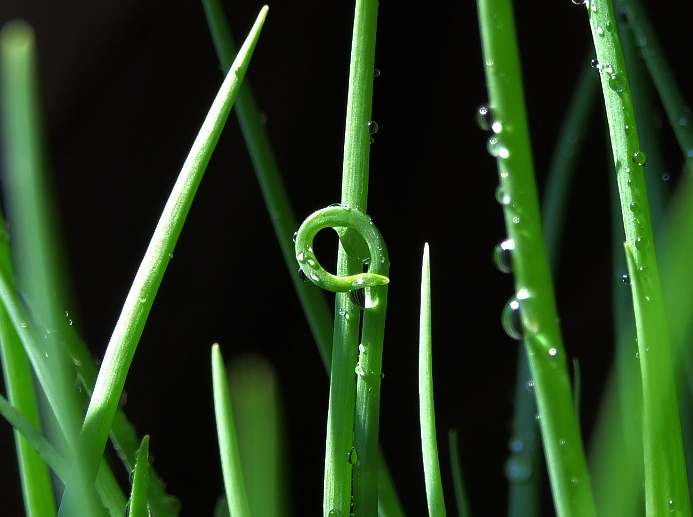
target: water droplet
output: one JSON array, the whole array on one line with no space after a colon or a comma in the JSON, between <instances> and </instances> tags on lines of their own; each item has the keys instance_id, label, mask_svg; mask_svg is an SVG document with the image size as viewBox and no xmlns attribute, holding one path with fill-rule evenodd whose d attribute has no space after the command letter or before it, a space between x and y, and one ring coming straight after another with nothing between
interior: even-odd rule
<instances>
[{"instance_id":1,"label":"water droplet","mask_svg":"<svg viewBox=\"0 0 693 517\"><path fill-rule=\"evenodd\" d=\"M527 391L533 394L535 389L535 382L532 380L531 380L526 383L525 388Z\"/></svg>"},{"instance_id":2,"label":"water droplet","mask_svg":"<svg viewBox=\"0 0 693 517\"><path fill-rule=\"evenodd\" d=\"M615 30L615 28L614 24L609 21L607 21L605 25L605 29L609 32L613 33Z\"/></svg>"},{"instance_id":3,"label":"water droplet","mask_svg":"<svg viewBox=\"0 0 693 517\"><path fill-rule=\"evenodd\" d=\"M492 112L490 107L486 105L483 105L477 108L476 115L476 121L479 128L485 131L490 131L492 127L493 121L493 117Z\"/></svg>"},{"instance_id":4,"label":"water droplet","mask_svg":"<svg viewBox=\"0 0 693 517\"><path fill-rule=\"evenodd\" d=\"M571 483L577 483L578 479L576 476L572 476L570 479Z\"/></svg>"},{"instance_id":5,"label":"water droplet","mask_svg":"<svg viewBox=\"0 0 693 517\"><path fill-rule=\"evenodd\" d=\"M327 514L327 517L343 517L343 512L339 510L335 509L331 509Z\"/></svg>"},{"instance_id":6,"label":"water droplet","mask_svg":"<svg viewBox=\"0 0 693 517\"><path fill-rule=\"evenodd\" d=\"M639 352L636 352L635 356L637 360L640 357Z\"/></svg>"},{"instance_id":7,"label":"water droplet","mask_svg":"<svg viewBox=\"0 0 693 517\"><path fill-rule=\"evenodd\" d=\"M123 390L120 397L118 405L119 408L123 408L126 405L128 397L127 392L128 391Z\"/></svg>"},{"instance_id":8,"label":"water droplet","mask_svg":"<svg viewBox=\"0 0 693 517\"><path fill-rule=\"evenodd\" d=\"M520 312L520 305L517 298L513 297L506 305L503 310L501 319L503 328L508 336L514 339L518 340L522 339L523 334L522 327L522 322Z\"/></svg>"},{"instance_id":9,"label":"water droplet","mask_svg":"<svg viewBox=\"0 0 693 517\"><path fill-rule=\"evenodd\" d=\"M369 143L372 144L374 143L374 138L371 137L369 140Z\"/></svg>"},{"instance_id":10,"label":"water droplet","mask_svg":"<svg viewBox=\"0 0 693 517\"><path fill-rule=\"evenodd\" d=\"M620 73L615 73L610 76L609 83L609 87L614 91L618 93L623 92L626 88L626 80L624 75Z\"/></svg>"},{"instance_id":11,"label":"water droplet","mask_svg":"<svg viewBox=\"0 0 693 517\"><path fill-rule=\"evenodd\" d=\"M379 69L377 68L375 68L374 71L374 77L379 77L381 73Z\"/></svg>"},{"instance_id":12,"label":"water droplet","mask_svg":"<svg viewBox=\"0 0 693 517\"><path fill-rule=\"evenodd\" d=\"M632 132L632 127L629 125L625 125L624 130L627 135L630 135Z\"/></svg>"},{"instance_id":13,"label":"water droplet","mask_svg":"<svg viewBox=\"0 0 693 517\"><path fill-rule=\"evenodd\" d=\"M637 237L635 241L635 247L639 250L643 251L649 249L649 242L646 238L642 237Z\"/></svg>"},{"instance_id":14,"label":"water droplet","mask_svg":"<svg viewBox=\"0 0 693 517\"><path fill-rule=\"evenodd\" d=\"M515 246L514 239L507 239L495 247L493 253L493 260L499 270L503 273L512 273L512 251Z\"/></svg>"},{"instance_id":15,"label":"water droplet","mask_svg":"<svg viewBox=\"0 0 693 517\"><path fill-rule=\"evenodd\" d=\"M639 213L640 211L640 206L638 203L634 202L629 205L631 212L635 213Z\"/></svg>"},{"instance_id":16,"label":"water droplet","mask_svg":"<svg viewBox=\"0 0 693 517\"><path fill-rule=\"evenodd\" d=\"M644 166L646 163L646 156L642 151L638 151L634 153L632 157L633 161L636 165Z\"/></svg>"},{"instance_id":17,"label":"water droplet","mask_svg":"<svg viewBox=\"0 0 693 517\"><path fill-rule=\"evenodd\" d=\"M531 476L532 472L531 465L527 459L523 458L514 458L510 457L506 462L504 470L508 480L512 482L520 482L528 480Z\"/></svg>"},{"instance_id":18,"label":"water droplet","mask_svg":"<svg viewBox=\"0 0 693 517\"><path fill-rule=\"evenodd\" d=\"M310 279L315 282L317 282L319 279L318 275L314 272L310 272Z\"/></svg>"},{"instance_id":19,"label":"water droplet","mask_svg":"<svg viewBox=\"0 0 693 517\"><path fill-rule=\"evenodd\" d=\"M591 67L595 69L600 69L600 64L598 60L596 59L592 59L590 63Z\"/></svg>"},{"instance_id":20,"label":"water droplet","mask_svg":"<svg viewBox=\"0 0 693 517\"><path fill-rule=\"evenodd\" d=\"M377 122L373 121L369 121L368 124L368 130L371 135L373 135L378 132L378 126Z\"/></svg>"},{"instance_id":21,"label":"water droplet","mask_svg":"<svg viewBox=\"0 0 693 517\"><path fill-rule=\"evenodd\" d=\"M147 298L145 297L139 297L138 299L139 303L145 303L147 300Z\"/></svg>"},{"instance_id":22,"label":"water droplet","mask_svg":"<svg viewBox=\"0 0 693 517\"><path fill-rule=\"evenodd\" d=\"M21 325L22 328L27 328L27 322L22 322Z\"/></svg>"},{"instance_id":23,"label":"water droplet","mask_svg":"<svg viewBox=\"0 0 693 517\"><path fill-rule=\"evenodd\" d=\"M603 36L604 32L604 30L601 26L597 26L596 31L598 35Z\"/></svg>"},{"instance_id":24,"label":"water droplet","mask_svg":"<svg viewBox=\"0 0 693 517\"><path fill-rule=\"evenodd\" d=\"M549 355L552 357L556 357L557 353L558 355L558 350L552 347L553 348L549 348Z\"/></svg>"},{"instance_id":25,"label":"water droplet","mask_svg":"<svg viewBox=\"0 0 693 517\"><path fill-rule=\"evenodd\" d=\"M294 242L295 243L297 239L298 233L299 232L294 232L292 238L292 242Z\"/></svg>"},{"instance_id":26,"label":"water droplet","mask_svg":"<svg viewBox=\"0 0 693 517\"><path fill-rule=\"evenodd\" d=\"M384 379L385 375L385 374L381 372L379 375L380 380L381 379Z\"/></svg>"},{"instance_id":27,"label":"water droplet","mask_svg":"<svg viewBox=\"0 0 693 517\"><path fill-rule=\"evenodd\" d=\"M571 0L573 4L578 5L584 5L586 2L586 0Z\"/></svg>"},{"instance_id":28,"label":"water droplet","mask_svg":"<svg viewBox=\"0 0 693 517\"><path fill-rule=\"evenodd\" d=\"M499 185L496 191L496 199L500 204L504 205L508 205L511 201L510 197L500 185Z\"/></svg>"},{"instance_id":29,"label":"water droplet","mask_svg":"<svg viewBox=\"0 0 693 517\"><path fill-rule=\"evenodd\" d=\"M360 377L364 376L365 374L365 372L363 368L360 364L356 364L358 365L355 368L355 373Z\"/></svg>"},{"instance_id":30,"label":"water droplet","mask_svg":"<svg viewBox=\"0 0 693 517\"><path fill-rule=\"evenodd\" d=\"M350 291L350 299L352 303L356 306L361 309L366 309L366 302L365 289L358 289Z\"/></svg>"},{"instance_id":31,"label":"water droplet","mask_svg":"<svg viewBox=\"0 0 693 517\"><path fill-rule=\"evenodd\" d=\"M662 179L665 181L669 181L670 179L670 174L666 173L665 172L662 176Z\"/></svg>"},{"instance_id":32,"label":"water droplet","mask_svg":"<svg viewBox=\"0 0 693 517\"><path fill-rule=\"evenodd\" d=\"M340 205L342 209L346 211L350 211L351 209L351 207L347 204L345 203Z\"/></svg>"},{"instance_id":33,"label":"water droplet","mask_svg":"<svg viewBox=\"0 0 693 517\"><path fill-rule=\"evenodd\" d=\"M631 285L632 281L629 275L627 274L623 274L622 276L622 280L625 285Z\"/></svg>"},{"instance_id":34,"label":"water droplet","mask_svg":"<svg viewBox=\"0 0 693 517\"><path fill-rule=\"evenodd\" d=\"M561 438L560 440L559 438L559 445L564 446L566 444L566 440L565 438Z\"/></svg>"},{"instance_id":35,"label":"water droplet","mask_svg":"<svg viewBox=\"0 0 693 517\"><path fill-rule=\"evenodd\" d=\"M298 272L299 279L303 282L310 282L310 280L303 270L300 268L299 268L297 274Z\"/></svg>"},{"instance_id":36,"label":"water droplet","mask_svg":"<svg viewBox=\"0 0 693 517\"><path fill-rule=\"evenodd\" d=\"M492 157L496 157L500 154L498 150L500 146L499 145L498 138L494 136L490 137L487 143L487 149L489 153Z\"/></svg>"},{"instance_id":37,"label":"water droplet","mask_svg":"<svg viewBox=\"0 0 693 517\"><path fill-rule=\"evenodd\" d=\"M515 216L512 218L512 222L515 224L518 224L520 222L520 218L519 216Z\"/></svg>"},{"instance_id":38,"label":"water droplet","mask_svg":"<svg viewBox=\"0 0 693 517\"><path fill-rule=\"evenodd\" d=\"M347 456L347 460L352 466L357 464L358 460L358 456L355 448L353 446L349 452L348 452Z\"/></svg>"}]
</instances>

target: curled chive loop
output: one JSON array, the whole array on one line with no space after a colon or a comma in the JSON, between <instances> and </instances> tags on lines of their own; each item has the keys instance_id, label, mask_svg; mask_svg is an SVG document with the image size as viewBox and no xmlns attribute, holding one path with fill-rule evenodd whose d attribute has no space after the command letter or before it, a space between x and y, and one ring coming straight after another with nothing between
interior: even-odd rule
<instances>
[{"instance_id":1,"label":"curled chive loop","mask_svg":"<svg viewBox=\"0 0 693 517\"><path fill-rule=\"evenodd\" d=\"M345 205L338 205L324 208L313 213L303 222L296 235L295 244L296 258L301 269L308 279L323 289L334 292L348 292L360 289L385 285L389 283L389 279L386 275L389 268L389 261L384 240L369 216L358 210ZM326 228L332 228L337 230L341 240L345 234L340 229L351 229L358 233L365 242L368 248L368 259L364 260L368 265L368 272L341 277L331 274L321 266L313 251L313 241L318 232Z\"/></svg>"}]
</instances>

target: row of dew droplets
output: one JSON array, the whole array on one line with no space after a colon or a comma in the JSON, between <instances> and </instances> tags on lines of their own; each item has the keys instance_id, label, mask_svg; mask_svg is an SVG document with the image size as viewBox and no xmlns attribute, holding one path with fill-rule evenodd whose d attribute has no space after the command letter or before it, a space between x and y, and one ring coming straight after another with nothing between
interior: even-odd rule
<instances>
[{"instance_id":1,"label":"row of dew droplets","mask_svg":"<svg viewBox=\"0 0 693 517\"><path fill-rule=\"evenodd\" d=\"M492 157L504 159L509 157L509 151L501 142L499 136L504 126L494 113L493 109L486 105L482 105L477 109L476 116L477 125L484 131L491 131L495 134L489 138L487 149ZM521 340L523 336L523 331L519 300L528 296L526 289L521 289L517 296L513 296L505 306L502 312L501 319L502 327L508 336L517 340ZM515 243L513 239L507 239L495 246L493 253L493 260L499 270L504 273L512 273L512 253L515 248ZM506 467L506 475L515 479L522 476L523 468L509 461ZM501 184L496 191L496 199L502 205L507 206L511 204L511 197L506 193ZM519 222L519 216L514 216L512 222ZM507 176L507 172L501 172L501 179Z\"/></svg>"}]
</instances>

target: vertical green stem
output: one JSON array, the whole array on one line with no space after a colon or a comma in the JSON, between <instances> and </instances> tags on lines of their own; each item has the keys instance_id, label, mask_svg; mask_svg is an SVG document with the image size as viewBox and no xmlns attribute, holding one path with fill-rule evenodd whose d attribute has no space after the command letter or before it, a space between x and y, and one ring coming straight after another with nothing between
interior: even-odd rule
<instances>
[{"instance_id":1,"label":"vertical green stem","mask_svg":"<svg viewBox=\"0 0 693 517\"><path fill-rule=\"evenodd\" d=\"M348 293L338 293L336 299L327 441L324 501L324 515L335 509L346 515L350 512L351 469L353 436L355 425L368 435L368 443L377 439L378 420L370 418L355 422L354 409L356 388L354 377L358 347L359 327L358 311L350 301ZM368 168L370 140L369 125L371 117L378 1L374 0L357 0L355 10L346 121L342 186L342 204L366 213L368 186ZM371 445L357 452L359 466L354 472L354 505L363 505L363 515L377 515L377 456L371 457ZM359 260L349 257L340 244L338 255L337 276L347 276L361 272L364 266ZM379 368L379 359L363 357L362 361L370 368ZM371 387L379 394L380 378L370 379ZM382 309L385 304L385 296L382 296ZM382 341L379 346L382 352Z\"/></svg>"},{"instance_id":2,"label":"vertical green stem","mask_svg":"<svg viewBox=\"0 0 693 517\"><path fill-rule=\"evenodd\" d=\"M544 447L555 505L559 515L592 516L595 511L579 426L574 412L570 380L556 312L555 302L543 237L530 146L512 4L510 0L478 0L484 61L495 135L489 143L489 149L498 160L500 187L504 193L504 211L508 236L514 243L512 258L517 300L528 358L533 377Z\"/></svg>"},{"instance_id":3,"label":"vertical green stem","mask_svg":"<svg viewBox=\"0 0 693 517\"><path fill-rule=\"evenodd\" d=\"M678 408L668 334L668 329L653 238L652 225L643 169L646 158L640 147L628 76L612 4L610 0L593 0L586 4L594 44L600 67L600 74L621 204L621 209L626 239L626 252L632 284L643 391L643 439L645 472L646 510L648 515L664 515L673 511L681 515L690 515L691 511Z\"/></svg>"}]
</instances>

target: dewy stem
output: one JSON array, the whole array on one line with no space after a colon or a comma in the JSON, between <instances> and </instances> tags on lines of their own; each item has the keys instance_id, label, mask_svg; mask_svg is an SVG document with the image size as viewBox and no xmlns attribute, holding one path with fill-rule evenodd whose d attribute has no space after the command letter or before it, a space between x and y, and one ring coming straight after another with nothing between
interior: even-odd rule
<instances>
[{"instance_id":1,"label":"dewy stem","mask_svg":"<svg viewBox=\"0 0 693 517\"><path fill-rule=\"evenodd\" d=\"M377 455L371 456L371 444L377 444L378 418L372 418L373 410L379 411L379 403L368 404L367 415L360 412L355 416L356 385L354 375L358 352L359 322L355 306L351 302L347 293L341 293L336 295L332 361L328 417L323 511L325 516L334 510L348 516L350 509L352 463L357 464L354 473L354 506L359 515L377 515ZM342 204L366 214L368 185L368 168L370 141L369 124L371 117L378 1L374 0L357 0L355 10L345 133L342 190ZM359 377L359 401L363 398L363 390L371 389L371 401L379 400L380 377L379 372L382 350L382 336L377 343L369 340L368 353L360 359L362 368L379 369L374 380L370 375ZM340 244L338 255L337 276L350 276L363 273L363 262L348 256ZM367 329L364 321L364 334L381 334L384 327L384 312L387 287L379 287L378 303L371 320L376 328ZM369 377L368 388L363 384L363 377ZM363 450L353 448L356 441ZM374 319L381 318L376 325Z\"/></svg>"},{"instance_id":2,"label":"dewy stem","mask_svg":"<svg viewBox=\"0 0 693 517\"><path fill-rule=\"evenodd\" d=\"M489 141L489 150L497 159L507 232L513 243L512 265L515 276L516 302L519 308L525 345L533 379L548 470L557 514L563 516L596 516L579 425L573 407L571 387L558 319L543 235L533 167L512 4L511 0L478 0L479 20L486 75L493 121L489 126L495 133Z\"/></svg>"}]
</instances>

